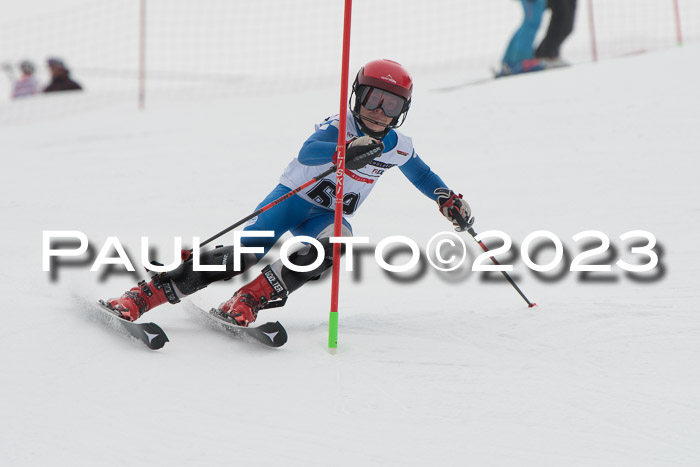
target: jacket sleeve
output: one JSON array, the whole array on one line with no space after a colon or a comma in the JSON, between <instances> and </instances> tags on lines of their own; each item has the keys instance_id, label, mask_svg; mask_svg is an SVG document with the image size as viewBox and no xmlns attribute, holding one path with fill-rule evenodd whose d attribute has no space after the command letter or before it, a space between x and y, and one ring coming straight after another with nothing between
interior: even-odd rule
<instances>
[{"instance_id":1,"label":"jacket sleeve","mask_svg":"<svg viewBox=\"0 0 700 467\"><path fill-rule=\"evenodd\" d=\"M336 150L338 137L338 128L331 123L327 123L322 125L306 140L301 149L298 156L299 162L304 165L313 166L321 165L332 162L332 157Z\"/></svg>"},{"instance_id":2,"label":"jacket sleeve","mask_svg":"<svg viewBox=\"0 0 700 467\"><path fill-rule=\"evenodd\" d=\"M437 174L433 172L427 164L414 152L409 161L399 167L402 172L409 180L412 184L428 197L436 201L438 197L434 192L436 188L448 187Z\"/></svg>"}]
</instances>

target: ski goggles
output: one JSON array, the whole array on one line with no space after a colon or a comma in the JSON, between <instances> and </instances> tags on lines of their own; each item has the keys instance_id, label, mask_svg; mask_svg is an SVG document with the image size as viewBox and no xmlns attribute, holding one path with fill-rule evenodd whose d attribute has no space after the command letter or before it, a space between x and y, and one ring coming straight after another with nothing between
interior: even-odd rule
<instances>
[{"instance_id":1,"label":"ski goggles","mask_svg":"<svg viewBox=\"0 0 700 467\"><path fill-rule=\"evenodd\" d=\"M399 116L404 110L406 100L399 96L380 89L367 86L362 89L360 93L360 102L362 106L371 111L381 108L386 116L394 118Z\"/></svg>"}]
</instances>

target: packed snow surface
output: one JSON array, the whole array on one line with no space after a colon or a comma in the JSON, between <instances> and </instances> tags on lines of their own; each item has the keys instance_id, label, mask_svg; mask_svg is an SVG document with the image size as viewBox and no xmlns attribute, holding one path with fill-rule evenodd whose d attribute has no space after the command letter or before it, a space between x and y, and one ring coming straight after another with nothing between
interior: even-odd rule
<instances>
[{"instance_id":1,"label":"packed snow surface","mask_svg":"<svg viewBox=\"0 0 700 467\"><path fill-rule=\"evenodd\" d=\"M498 259L514 265L513 277L538 308L530 309L506 281L469 270L480 249L466 233L467 263L453 273L439 273L432 267L391 277L376 264L371 250L356 261L356 270L341 277L339 348L334 356L326 350L331 281L326 277L295 292L283 308L260 312L259 321L281 320L289 332L289 343L275 351L209 330L187 304L161 306L141 318L163 326L171 342L155 352L98 324L80 301L118 296L139 279L118 268L91 273L88 257L42 272L42 231L81 231L89 238L93 259L109 237L117 237L140 271L140 238L146 235L165 263L172 261L174 236L206 238L250 213L269 191L319 120L338 111L336 86L274 94L152 98L143 112L131 101L91 106L91 94L43 97L6 106L0 134L4 172L0 201L3 253L1 279L3 320L0 329L0 464L4 466L266 465L683 466L700 465L700 309L698 271L700 218L697 45L681 48L496 81L443 93L434 90L461 81L458 76L415 75L414 104L402 131L412 136L420 156L473 206L477 232L498 230L509 234L515 245ZM356 235L370 237L371 246L392 235L409 236L424 250L431 236L452 229L429 201L394 168L382 180L352 222ZM547 229L562 241L566 254L555 271L536 275L518 254L527 234ZM655 235L660 264L648 273L627 274L614 264L619 258L636 265L648 261L618 236L639 229ZM575 243L573 235L593 229L611 238L611 249L588 262L613 265L611 272L583 274L567 270L574 256L601 243L590 238ZM215 284L185 300L202 307L217 306L260 270L258 266L244 278ZM552 247L535 256L541 265L555 257ZM38 118L31 122L22 106L32 106ZM24 116L13 125L11 111Z\"/></svg>"}]
</instances>

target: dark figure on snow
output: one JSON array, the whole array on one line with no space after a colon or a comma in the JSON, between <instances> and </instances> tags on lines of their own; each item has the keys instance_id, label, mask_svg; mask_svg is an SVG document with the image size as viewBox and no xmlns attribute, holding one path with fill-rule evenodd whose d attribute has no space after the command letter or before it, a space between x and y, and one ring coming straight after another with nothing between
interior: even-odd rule
<instances>
[{"instance_id":1,"label":"dark figure on snow","mask_svg":"<svg viewBox=\"0 0 700 467\"><path fill-rule=\"evenodd\" d=\"M560 57L560 48L565 39L572 33L574 26L577 0L548 0L548 6L551 10L551 16L546 35L535 52L535 56L542 64L545 68L564 66L568 65Z\"/></svg>"},{"instance_id":2,"label":"dark figure on snow","mask_svg":"<svg viewBox=\"0 0 700 467\"><path fill-rule=\"evenodd\" d=\"M217 248L201 253L201 265L218 266L218 271L196 271L190 258L172 271L155 275L149 283L143 281L120 297L108 300L104 304L125 319L133 321L152 308L167 302L174 303L216 281L228 279L255 265L273 246L285 232L315 238L323 247L321 262L317 260L317 250L309 243L288 256L291 263L301 266L318 265L309 271L301 272L290 269L279 260L264 268L259 276L241 288L218 308L219 315L237 325L246 326L255 321L259 310L277 305L293 292L331 267L333 260L331 238L334 232L335 176L335 172L262 213L248 223L244 232L274 231L273 237L248 236L241 239L242 246L260 248L258 253L242 252L240 270L234 270L234 246ZM384 173L396 166L419 191L437 203L440 213L456 226L463 224L470 226L473 222L470 206L444 183L417 154L410 138L396 130L403 122L410 107L413 87L412 78L404 67L390 60L374 60L361 68L352 87L346 130L346 172L344 184L344 217L342 221L342 236L353 236L352 227L347 218L355 213ZM326 171L336 162L340 117L334 114L315 126L316 130L304 143L297 157L290 162L280 178L279 183L259 205L258 209ZM385 200L387 210L398 200Z\"/></svg>"},{"instance_id":3,"label":"dark figure on snow","mask_svg":"<svg viewBox=\"0 0 700 467\"><path fill-rule=\"evenodd\" d=\"M62 60L55 58L49 58L47 64L50 70L52 79L49 85L45 88L43 92L46 93L63 91L82 90L81 86L70 78L70 72Z\"/></svg>"}]
</instances>

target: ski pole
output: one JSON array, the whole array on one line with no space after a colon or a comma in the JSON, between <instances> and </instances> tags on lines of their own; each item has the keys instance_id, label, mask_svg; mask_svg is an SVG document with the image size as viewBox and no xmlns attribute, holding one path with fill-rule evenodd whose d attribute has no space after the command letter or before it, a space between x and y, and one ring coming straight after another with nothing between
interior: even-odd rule
<instances>
[{"instance_id":1,"label":"ski pole","mask_svg":"<svg viewBox=\"0 0 700 467\"><path fill-rule=\"evenodd\" d=\"M199 248L203 247L221 236L233 230L253 218L286 200L315 182L334 172L336 169L336 165L333 165L320 174L296 188L276 199L267 204L246 217L233 224L220 232L200 243Z\"/></svg>"},{"instance_id":2,"label":"ski pole","mask_svg":"<svg viewBox=\"0 0 700 467\"><path fill-rule=\"evenodd\" d=\"M470 224L461 216L456 208L452 208L451 212L460 226L459 231L467 231L481 247L483 251L488 253L489 251L485 244L480 240L475 239L478 235ZM537 304L529 300L511 277L506 271L500 271L507 280L512 286L526 302L529 308L537 306ZM490 256L491 261L496 265L501 266L501 264L492 256Z\"/></svg>"}]
</instances>

